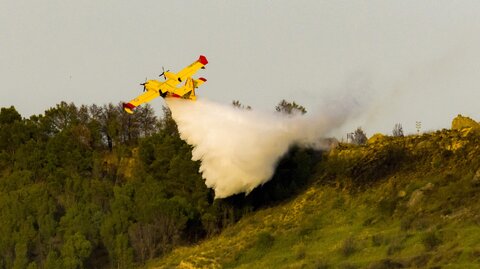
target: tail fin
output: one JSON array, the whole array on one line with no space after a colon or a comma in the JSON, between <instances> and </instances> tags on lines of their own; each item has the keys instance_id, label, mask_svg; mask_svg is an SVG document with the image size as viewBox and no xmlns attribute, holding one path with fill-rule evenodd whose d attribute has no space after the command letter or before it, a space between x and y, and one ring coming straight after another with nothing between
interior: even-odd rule
<instances>
[{"instance_id":1,"label":"tail fin","mask_svg":"<svg viewBox=\"0 0 480 269\"><path fill-rule=\"evenodd\" d=\"M193 88L190 95L190 99L192 100L196 100L196 98L195 89L199 87L201 85L207 81L205 78L202 77L198 79L193 79Z\"/></svg>"},{"instance_id":2,"label":"tail fin","mask_svg":"<svg viewBox=\"0 0 480 269\"><path fill-rule=\"evenodd\" d=\"M185 80L185 82L184 86L175 89L175 94L185 99L196 100L197 98L195 93L195 89L197 88L207 80L204 78L194 79L190 77Z\"/></svg>"},{"instance_id":3,"label":"tail fin","mask_svg":"<svg viewBox=\"0 0 480 269\"><path fill-rule=\"evenodd\" d=\"M196 89L197 88L205 82L207 81L205 78L201 77L198 79L194 79L194 84Z\"/></svg>"}]
</instances>

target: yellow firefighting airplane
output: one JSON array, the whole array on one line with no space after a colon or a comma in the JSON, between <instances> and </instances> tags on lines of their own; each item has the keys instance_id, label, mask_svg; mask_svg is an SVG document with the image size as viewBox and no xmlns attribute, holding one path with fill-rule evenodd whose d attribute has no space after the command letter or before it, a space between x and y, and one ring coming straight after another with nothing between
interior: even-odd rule
<instances>
[{"instance_id":1,"label":"yellow firefighting airplane","mask_svg":"<svg viewBox=\"0 0 480 269\"><path fill-rule=\"evenodd\" d=\"M190 77L200 69L204 69L204 67L208 62L205 56L201 55L198 60L188 66L176 74L169 72L169 70L163 72L160 76L164 77L165 81L161 82L156 80L149 80L142 84L144 88L145 93L127 103L123 103L123 107L126 112L133 114L134 109L138 106L160 96L164 98L169 97L173 97L196 100L195 89L205 82L207 82L205 78L194 79ZM185 81L185 85L177 88L177 85Z\"/></svg>"}]
</instances>

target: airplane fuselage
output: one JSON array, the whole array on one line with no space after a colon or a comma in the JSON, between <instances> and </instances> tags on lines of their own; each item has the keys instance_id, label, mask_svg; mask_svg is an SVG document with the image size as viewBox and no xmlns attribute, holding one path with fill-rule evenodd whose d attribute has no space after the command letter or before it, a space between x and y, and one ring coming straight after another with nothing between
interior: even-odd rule
<instances>
[{"instance_id":1,"label":"airplane fuselage","mask_svg":"<svg viewBox=\"0 0 480 269\"><path fill-rule=\"evenodd\" d=\"M170 81L161 82L156 80L148 80L145 84L145 89L148 91L153 91L158 92L161 97L164 94L169 92L173 92L176 87L180 82L170 80Z\"/></svg>"}]
</instances>

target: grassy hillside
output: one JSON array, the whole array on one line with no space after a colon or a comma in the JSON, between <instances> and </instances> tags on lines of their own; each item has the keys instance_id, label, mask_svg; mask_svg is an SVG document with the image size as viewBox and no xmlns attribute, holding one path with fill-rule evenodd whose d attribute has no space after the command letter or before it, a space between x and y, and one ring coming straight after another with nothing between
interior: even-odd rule
<instances>
[{"instance_id":1,"label":"grassy hillside","mask_svg":"<svg viewBox=\"0 0 480 269\"><path fill-rule=\"evenodd\" d=\"M445 130L420 136L394 137L377 136L364 146L340 145L326 154L317 166L309 187L299 195L281 204L251 213L219 234L194 246L176 248L167 256L146 264L148 268L465 268L480 268L480 134L473 128L457 127L453 130Z\"/></svg>"}]
</instances>

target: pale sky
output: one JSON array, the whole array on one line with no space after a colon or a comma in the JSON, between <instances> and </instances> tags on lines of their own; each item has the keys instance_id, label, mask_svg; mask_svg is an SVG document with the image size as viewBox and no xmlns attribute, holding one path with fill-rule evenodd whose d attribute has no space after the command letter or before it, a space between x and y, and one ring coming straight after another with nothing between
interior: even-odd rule
<instances>
[{"instance_id":1,"label":"pale sky","mask_svg":"<svg viewBox=\"0 0 480 269\"><path fill-rule=\"evenodd\" d=\"M41 113L63 100L77 104L103 104L130 100L141 92L144 78L157 79L162 66L176 72L204 54L209 60L208 68L196 74L209 80L196 92L200 97L227 104L236 99L259 110L274 110L275 105L283 99L300 103L310 111L353 97L362 109L344 126L345 132L362 125L369 136L376 132L390 133L395 123L402 123L407 133L415 132L415 121L421 121L423 130L449 128L452 118L460 113L480 121L480 1L474 1L272 1L53 1L0 0L0 107L14 105L24 117ZM164 101L159 98L151 103L159 114Z\"/></svg>"}]
</instances>

